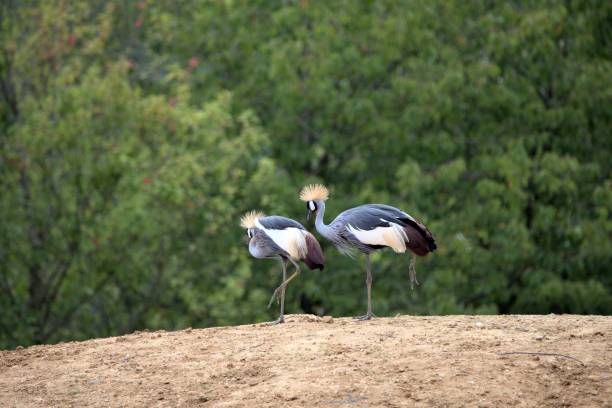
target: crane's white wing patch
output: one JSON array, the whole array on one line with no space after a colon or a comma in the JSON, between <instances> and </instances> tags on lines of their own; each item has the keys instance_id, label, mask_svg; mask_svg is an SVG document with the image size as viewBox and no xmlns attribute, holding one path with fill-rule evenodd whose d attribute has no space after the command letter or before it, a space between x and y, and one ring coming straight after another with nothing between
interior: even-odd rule
<instances>
[{"instance_id":1,"label":"crane's white wing patch","mask_svg":"<svg viewBox=\"0 0 612 408\"><path fill-rule=\"evenodd\" d=\"M401 226L390 221L388 227L379 226L371 230L361 230L350 225L347 225L347 229L361 242L368 245L381 245L390 247L397 253L402 253L406 251L406 243L408 239L406 234Z\"/></svg>"},{"instance_id":2,"label":"crane's white wing patch","mask_svg":"<svg viewBox=\"0 0 612 408\"><path fill-rule=\"evenodd\" d=\"M281 229L265 229L257 219L256 224L257 228L265 232L267 236L271 238L279 247L285 251L295 260L303 259L307 253L307 247L305 237L305 231L297 228L292 227L280 230Z\"/></svg>"}]
</instances>

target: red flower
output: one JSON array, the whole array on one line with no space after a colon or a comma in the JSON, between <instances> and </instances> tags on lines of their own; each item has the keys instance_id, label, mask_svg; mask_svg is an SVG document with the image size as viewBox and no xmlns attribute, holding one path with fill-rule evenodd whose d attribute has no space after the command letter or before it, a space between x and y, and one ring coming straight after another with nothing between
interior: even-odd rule
<instances>
[{"instance_id":1,"label":"red flower","mask_svg":"<svg viewBox=\"0 0 612 408\"><path fill-rule=\"evenodd\" d=\"M134 27L138 29L141 28L141 27L143 23L142 17L139 17L134 23Z\"/></svg>"},{"instance_id":2,"label":"red flower","mask_svg":"<svg viewBox=\"0 0 612 408\"><path fill-rule=\"evenodd\" d=\"M199 65L199 59L193 55L188 62L188 69L190 72L194 69Z\"/></svg>"},{"instance_id":3,"label":"red flower","mask_svg":"<svg viewBox=\"0 0 612 408\"><path fill-rule=\"evenodd\" d=\"M77 38L75 34L70 34L68 37L68 43L70 46L74 46L76 44L77 40Z\"/></svg>"},{"instance_id":4,"label":"red flower","mask_svg":"<svg viewBox=\"0 0 612 408\"><path fill-rule=\"evenodd\" d=\"M152 179L149 177L145 177L143 180L143 184L148 185L152 183Z\"/></svg>"}]
</instances>

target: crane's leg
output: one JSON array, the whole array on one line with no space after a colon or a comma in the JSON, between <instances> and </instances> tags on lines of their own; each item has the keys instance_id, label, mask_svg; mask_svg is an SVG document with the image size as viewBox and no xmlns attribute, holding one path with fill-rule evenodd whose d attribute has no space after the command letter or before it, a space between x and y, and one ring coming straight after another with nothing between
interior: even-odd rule
<instances>
[{"instance_id":1,"label":"crane's leg","mask_svg":"<svg viewBox=\"0 0 612 408\"><path fill-rule=\"evenodd\" d=\"M280 299L280 314L278 319L269 323L272 325L275 324L284 323L284 311L285 291L286 287L283 287L281 292ZM284 283L287 279L286 274L287 260L282 258L281 263L282 263L283 281ZM270 307L270 304L267 306Z\"/></svg>"},{"instance_id":2,"label":"crane's leg","mask_svg":"<svg viewBox=\"0 0 612 408\"><path fill-rule=\"evenodd\" d=\"M362 320L369 320L376 316L372 313L371 298L371 290L372 280L371 265L370 258L369 254L366 254L366 280L367 292L368 304L367 311L366 315L355 317L353 319Z\"/></svg>"},{"instance_id":3,"label":"crane's leg","mask_svg":"<svg viewBox=\"0 0 612 408\"><path fill-rule=\"evenodd\" d=\"M412 256L409 267L409 275L410 279L411 289L414 289L415 285L419 287L419 283L416 276L416 271L415 267L416 261L416 254L412 253Z\"/></svg>"},{"instance_id":4,"label":"crane's leg","mask_svg":"<svg viewBox=\"0 0 612 408\"><path fill-rule=\"evenodd\" d=\"M288 258L295 267L296 269L294 273L287 279L284 279L284 280L281 284L274 292L272 296L268 305L268 309L270 307L275 299L280 300L280 298L281 290L283 294L286 287L287 287L288 283L300 274L300 270L299 266L293 259L289 258Z\"/></svg>"}]
</instances>

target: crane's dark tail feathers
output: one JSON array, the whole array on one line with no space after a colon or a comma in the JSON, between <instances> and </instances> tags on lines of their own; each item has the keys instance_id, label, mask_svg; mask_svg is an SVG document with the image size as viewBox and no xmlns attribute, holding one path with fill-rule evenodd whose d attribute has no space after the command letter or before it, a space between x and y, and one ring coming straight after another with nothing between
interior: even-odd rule
<instances>
[{"instance_id":1,"label":"crane's dark tail feathers","mask_svg":"<svg viewBox=\"0 0 612 408\"><path fill-rule=\"evenodd\" d=\"M310 269L318 269L323 270L325 261L323 253L319 243L315 237L311 234L307 233L305 237L307 248L307 253L304 261Z\"/></svg>"},{"instance_id":2,"label":"crane's dark tail feathers","mask_svg":"<svg viewBox=\"0 0 612 408\"><path fill-rule=\"evenodd\" d=\"M428 253L434 251L437 247L435 239L430 231L421 223L417 221L409 219L402 219L407 225L404 229L408 238L407 247L418 256L424 256Z\"/></svg>"}]
</instances>

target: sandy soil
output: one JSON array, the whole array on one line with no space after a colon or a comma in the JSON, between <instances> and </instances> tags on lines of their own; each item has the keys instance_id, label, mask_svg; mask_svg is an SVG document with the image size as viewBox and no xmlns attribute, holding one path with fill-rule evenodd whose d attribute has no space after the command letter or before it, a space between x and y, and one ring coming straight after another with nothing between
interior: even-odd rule
<instances>
[{"instance_id":1,"label":"sandy soil","mask_svg":"<svg viewBox=\"0 0 612 408\"><path fill-rule=\"evenodd\" d=\"M422 406L517 407L612 406L612 317L561 315L537 316L465 316L380 318L367 322L289 314L287 324L274 326L256 325L186 330L175 332L139 332L119 337L32 347L0 353L0 407L109 406L298 407L385 407ZM536 355L504 354L511 352L559 353L569 357Z\"/></svg>"}]
</instances>

